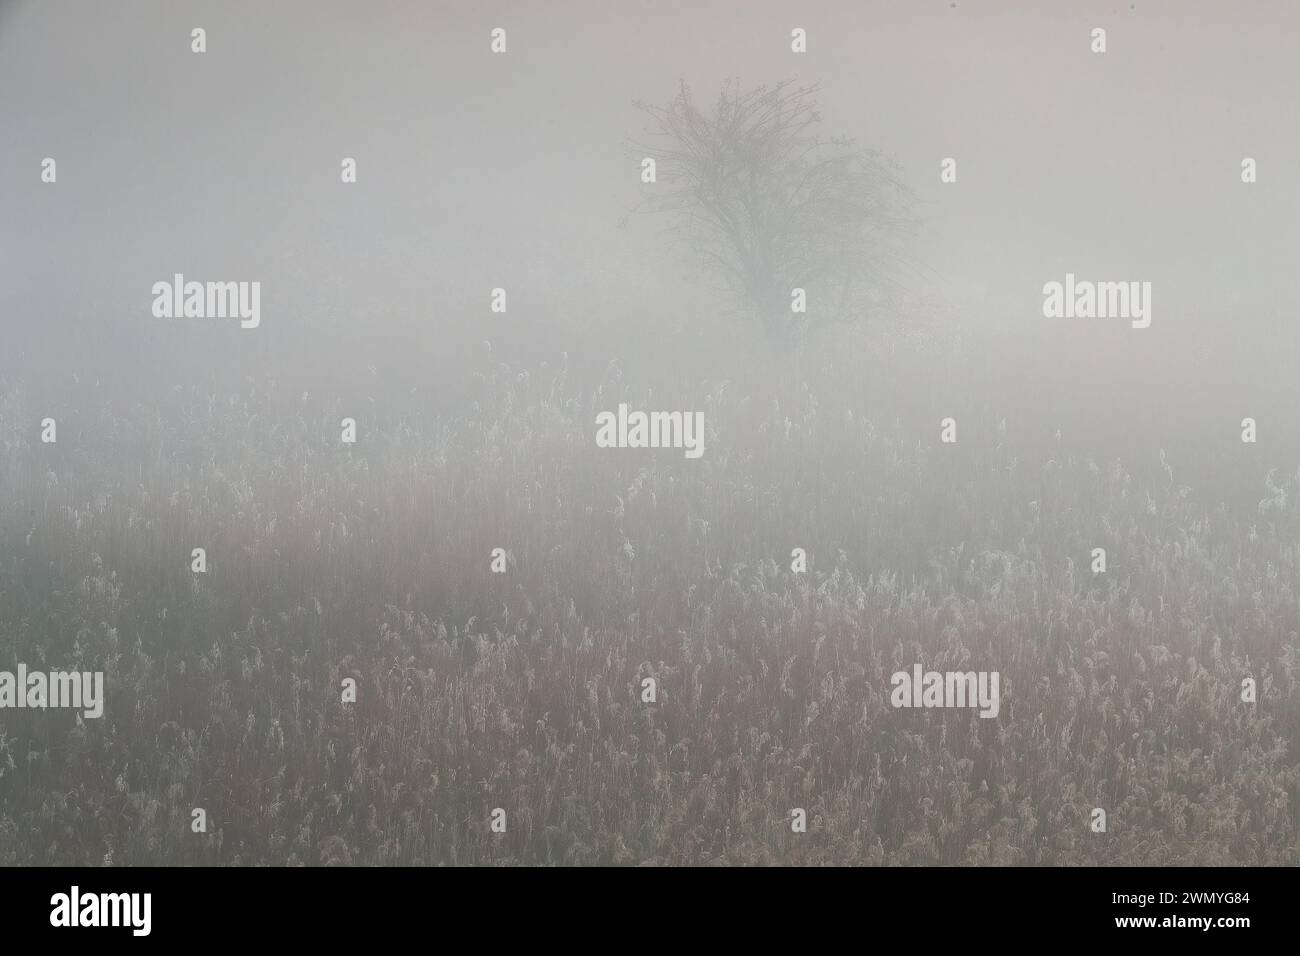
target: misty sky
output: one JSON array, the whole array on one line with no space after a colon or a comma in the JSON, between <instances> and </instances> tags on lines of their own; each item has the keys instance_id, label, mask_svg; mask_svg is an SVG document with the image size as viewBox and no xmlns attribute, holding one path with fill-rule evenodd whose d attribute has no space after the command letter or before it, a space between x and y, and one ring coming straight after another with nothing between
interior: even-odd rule
<instances>
[{"instance_id":1,"label":"misty sky","mask_svg":"<svg viewBox=\"0 0 1300 956\"><path fill-rule=\"evenodd\" d=\"M632 100L668 101L683 76L707 103L727 76L751 86L791 77L822 84L825 128L896 156L925 206L918 256L936 276L931 289L973 323L990 320L1087 350L1112 348L1190 357L1200 337L1260 336L1288 343L1298 289L1295 259L1300 167L1294 42L1300 7L1268 2L908 2L738 3L230 2L8 0L0 5L0 299L9 343L65 342L91 328L123 349L194 347L207 333L151 322L149 286L179 270L196 279L261 279L264 320L256 344L222 328L222 348L284 350L335 339L395 349L414 334L428 342L477 338L489 288L506 284L535 331L656 321L685 324L700 301L651 223L617 221L638 199L638 168L625 147L646 130ZM1040 317L1042 284L1069 271L1096 278L1154 282L1154 324L1138 338L1124 328L1050 327ZM361 180L354 188L338 183L340 158L356 156ZM1259 160L1259 184L1242 185L1239 163L1246 154ZM509 54L488 53L491 27L508 29ZM958 158L959 183L939 184L941 157ZM1089 52L1090 27L1108 28L1109 53ZM58 159L58 186L39 183L42 157ZM809 54L788 51L791 27L808 30ZM208 53L190 53L189 29L208 29Z\"/></svg>"}]
</instances>

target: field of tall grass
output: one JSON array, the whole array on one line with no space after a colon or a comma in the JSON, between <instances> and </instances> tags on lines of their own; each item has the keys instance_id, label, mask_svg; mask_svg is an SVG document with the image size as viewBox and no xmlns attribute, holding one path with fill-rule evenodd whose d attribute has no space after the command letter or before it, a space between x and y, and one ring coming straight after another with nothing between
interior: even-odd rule
<instances>
[{"instance_id":1,"label":"field of tall grass","mask_svg":"<svg viewBox=\"0 0 1300 956\"><path fill-rule=\"evenodd\" d=\"M0 713L0 864L1292 864L1300 863L1300 472L1253 475L1257 506L1231 509L1182 484L1158 448L1139 466L1021 442L995 408L972 410L954 447L892 415L825 400L808 380L756 389L716 380L691 397L707 416L706 452L598 450L592 440L595 413L618 406L683 407L623 380L617 365L580 384L560 366L518 368L486 365L472 398L454 409L358 413L267 379L236 392L181 387L155 405L84 401L60 419L57 445L39 443L40 411L12 381L0 402L0 666L106 671L104 718L25 710ZM889 675L919 662L929 669L1000 671L1003 704L996 720L965 710L893 710ZM359 443L339 443L339 420L357 415ZM790 573L793 547L808 549L809 573ZM1091 573L1091 548L1107 549L1108 573ZM494 547L509 552L507 574L488 569ZM640 702L644 676L658 679L657 703ZM189 570L193 547L207 549L208 573ZM807 809L808 833L791 832L793 807ZM208 833L190 832L193 808L207 810ZM494 807L507 810L507 833L489 831ZM358 702L342 704L340 683L356 678ZM1241 702L1242 678L1258 682L1258 702ZM1107 810L1107 832L1089 829L1094 807Z\"/></svg>"}]
</instances>

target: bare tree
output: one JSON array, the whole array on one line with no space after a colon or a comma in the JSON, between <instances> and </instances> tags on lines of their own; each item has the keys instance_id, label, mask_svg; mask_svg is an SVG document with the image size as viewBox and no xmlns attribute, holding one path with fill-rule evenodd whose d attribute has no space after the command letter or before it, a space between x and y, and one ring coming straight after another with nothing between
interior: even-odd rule
<instances>
[{"instance_id":1,"label":"bare tree","mask_svg":"<svg viewBox=\"0 0 1300 956\"><path fill-rule=\"evenodd\" d=\"M737 306L778 337L793 338L817 323L860 320L887 307L903 289L906 260L902 245L914 226L912 194L898 179L894 165L875 151L858 148L851 139L820 137L816 86L797 86L791 80L741 91L733 82L725 85L711 113L701 112L684 80L672 102L663 107L637 102L636 107L651 117L654 142L635 145L640 155L656 160L656 179L639 211L669 214L672 231L724 284ZM792 289L805 288L809 301L807 316L792 312Z\"/></svg>"}]
</instances>

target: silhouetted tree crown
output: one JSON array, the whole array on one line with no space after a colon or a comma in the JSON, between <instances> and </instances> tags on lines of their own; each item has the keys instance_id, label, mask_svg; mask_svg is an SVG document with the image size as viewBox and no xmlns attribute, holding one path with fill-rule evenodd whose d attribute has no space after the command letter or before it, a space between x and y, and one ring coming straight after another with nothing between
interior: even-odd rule
<instances>
[{"instance_id":1,"label":"silhouetted tree crown","mask_svg":"<svg viewBox=\"0 0 1300 956\"><path fill-rule=\"evenodd\" d=\"M818 135L821 116L816 104L817 86L797 86L790 80L742 91L733 83L725 84L711 113L701 112L684 80L672 102L663 107L637 102L636 107L651 117L654 143L637 145L641 155L655 159L657 181L649 185L641 210L668 214L674 236L718 279L739 311L757 321L772 335L793 340L812 326L839 321L859 321L889 310L905 287L902 280L908 261L903 247L915 224L912 193L898 178L896 165L876 151L860 148L850 139ZM804 288L808 309L803 315L792 310L792 291Z\"/></svg>"}]
</instances>

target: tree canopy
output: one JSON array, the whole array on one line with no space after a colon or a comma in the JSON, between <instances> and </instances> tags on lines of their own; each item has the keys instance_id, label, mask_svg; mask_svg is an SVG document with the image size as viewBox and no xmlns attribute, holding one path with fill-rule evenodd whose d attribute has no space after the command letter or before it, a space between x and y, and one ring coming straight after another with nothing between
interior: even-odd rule
<instances>
[{"instance_id":1,"label":"tree canopy","mask_svg":"<svg viewBox=\"0 0 1300 956\"><path fill-rule=\"evenodd\" d=\"M653 140L636 148L655 161L656 181L648 185L641 211L667 214L674 237L721 283L734 305L773 335L793 339L814 326L836 321L858 321L887 310L903 289L908 262L904 246L915 225L913 194L898 178L896 165L877 151L858 147L852 139L821 135L816 86L800 86L791 80L745 90L733 82L725 84L711 111L700 110L686 82L667 106L636 104L651 120ZM805 289L808 310L801 314L791 308L795 288Z\"/></svg>"}]
</instances>

